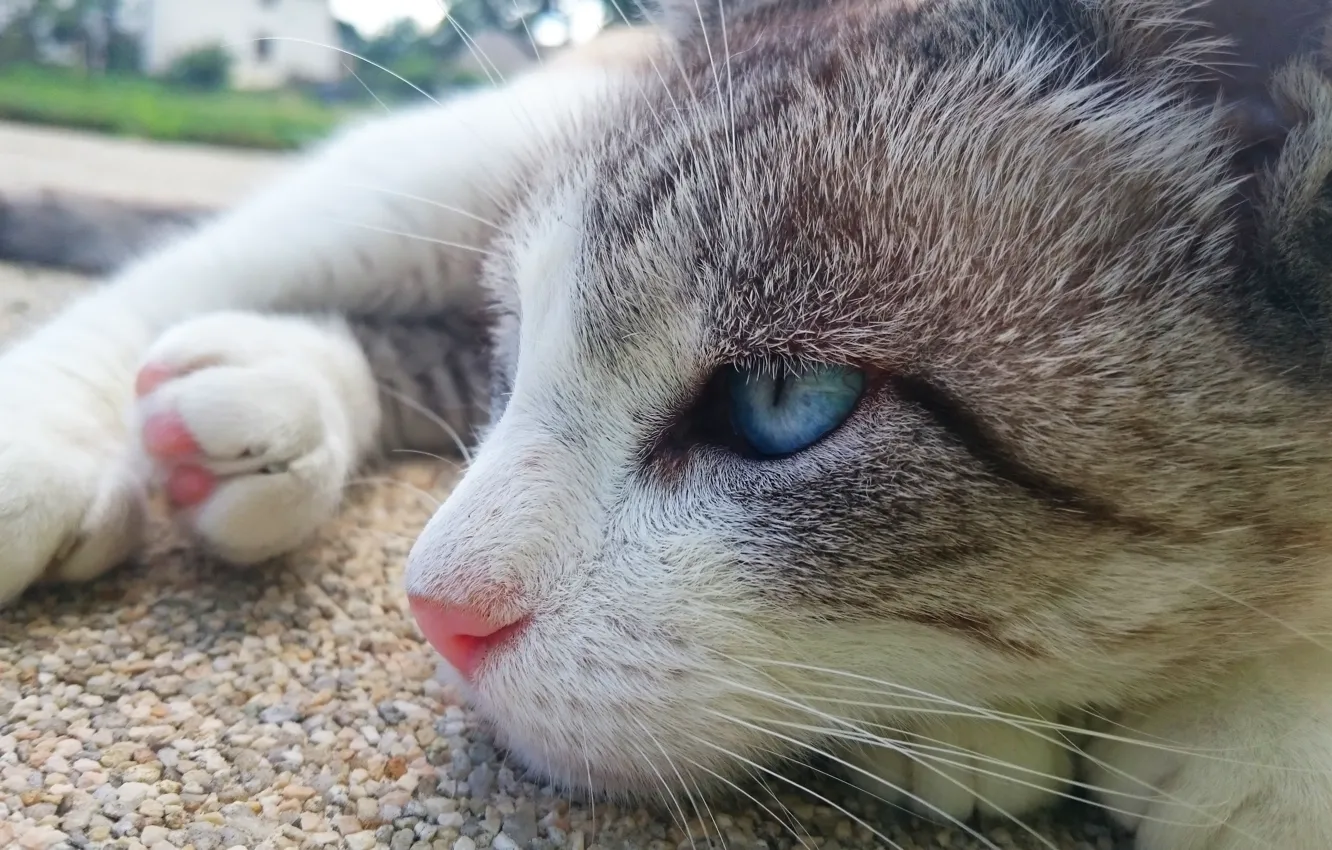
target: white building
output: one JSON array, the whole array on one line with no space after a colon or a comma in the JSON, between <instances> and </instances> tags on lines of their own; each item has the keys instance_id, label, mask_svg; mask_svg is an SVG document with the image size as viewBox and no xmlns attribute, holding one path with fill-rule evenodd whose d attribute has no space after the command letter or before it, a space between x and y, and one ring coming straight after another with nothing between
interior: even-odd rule
<instances>
[{"instance_id":1,"label":"white building","mask_svg":"<svg viewBox=\"0 0 1332 850\"><path fill-rule=\"evenodd\" d=\"M162 73L180 55L196 48L220 44L234 56L231 82L236 88L257 89L279 87L294 78L319 82L335 81L343 74L344 57L335 49L339 44L338 30L326 0L141 0L133 14L142 39L144 68L148 74Z\"/></svg>"}]
</instances>

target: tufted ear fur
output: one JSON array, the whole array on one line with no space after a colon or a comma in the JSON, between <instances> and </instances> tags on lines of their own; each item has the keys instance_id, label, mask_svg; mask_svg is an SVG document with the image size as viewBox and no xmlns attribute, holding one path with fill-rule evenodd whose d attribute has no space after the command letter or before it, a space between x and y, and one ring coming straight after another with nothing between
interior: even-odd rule
<instances>
[{"instance_id":1,"label":"tufted ear fur","mask_svg":"<svg viewBox=\"0 0 1332 850\"><path fill-rule=\"evenodd\" d=\"M1210 30L1233 43L1231 50L1221 52L1212 62L1213 72L1205 83L1230 102L1264 98L1268 93L1273 75L1289 62L1302 58L1310 59L1326 70L1328 23L1332 13L1332 3L1326 0L1211 0L1199 5L1196 13Z\"/></svg>"},{"instance_id":2,"label":"tufted ear fur","mask_svg":"<svg viewBox=\"0 0 1332 850\"><path fill-rule=\"evenodd\" d=\"M739 16L774 7L821 10L837 0L648 0L649 16L670 38L678 42L687 42L699 38L711 38L715 35L719 35L724 25L729 25Z\"/></svg>"},{"instance_id":3,"label":"tufted ear fur","mask_svg":"<svg viewBox=\"0 0 1332 850\"><path fill-rule=\"evenodd\" d=\"M1234 204L1236 285L1240 287L1238 327L1270 357L1281 361L1287 375L1301 374L1308 382L1332 388L1332 373L1324 367L1332 351L1332 252L1326 247L1332 227L1332 44L1332 0L1031 0L1038 4L1061 3L1092 11L1106 29L1100 34L1109 67L1133 86L1185 88L1194 92L1200 105L1221 107L1225 126L1232 136L1237 193ZM1000 4L1024 0L993 0Z\"/></svg>"},{"instance_id":4,"label":"tufted ear fur","mask_svg":"<svg viewBox=\"0 0 1332 850\"><path fill-rule=\"evenodd\" d=\"M1235 167L1243 199L1237 243L1240 285L1248 289L1248 312L1241 325L1270 352L1285 356L1291 374L1302 373L1309 381L1326 387L1332 379L1324 366L1332 349L1332 252L1326 247L1332 227L1332 40L1332 0L1213 0L1185 9L1207 33L1229 44L1211 43L1195 56L1198 70L1194 79L1200 96L1223 107L1239 146Z\"/></svg>"},{"instance_id":5,"label":"tufted ear fur","mask_svg":"<svg viewBox=\"0 0 1332 850\"><path fill-rule=\"evenodd\" d=\"M1292 65L1302 65L1306 71L1324 75L1329 69L1329 25L1332 21L1332 0L1101 0L1111 20L1110 40L1121 63L1149 74L1162 73L1189 81L1200 97L1226 107L1230 123L1253 166L1267 160L1279 150L1293 126L1308 118L1306 109L1281 90L1290 84L1283 76ZM1099 0L1051 0L1051 2L1094 3Z\"/></svg>"},{"instance_id":6,"label":"tufted ear fur","mask_svg":"<svg viewBox=\"0 0 1332 850\"><path fill-rule=\"evenodd\" d=\"M992 45L1000 27L1021 38L1031 28L1049 37L1051 21L1069 21L1068 33L1087 45L1099 67L1134 88L1191 92L1200 106L1220 106L1234 141L1234 169L1238 184L1236 259L1254 312L1242 322L1267 345L1282 348L1322 381L1332 385L1332 371L1322 365L1332 353L1332 255L1327 234L1332 231L1332 0L643 0L656 7L652 17L676 42L698 44L706 38L710 55L721 49L724 22L732 51L742 50L737 35L788 26L806 26L853 6L864 20L881 20L885 34L901 28L889 20L899 10L909 19L956 21L956 39Z\"/></svg>"}]
</instances>

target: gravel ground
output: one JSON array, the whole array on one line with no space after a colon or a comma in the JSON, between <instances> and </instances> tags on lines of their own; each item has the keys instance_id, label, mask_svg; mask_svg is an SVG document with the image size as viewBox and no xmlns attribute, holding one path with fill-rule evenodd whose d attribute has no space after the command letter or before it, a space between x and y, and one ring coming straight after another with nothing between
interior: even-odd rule
<instances>
[{"instance_id":1,"label":"gravel ground","mask_svg":"<svg viewBox=\"0 0 1332 850\"><path fill-rule=\"evenodd\" d=\"M683 829L664 811L588 804L516 775L478 731L473 717L435 677L436 661L411 621L399 590L401 564L434 499L453 479L446 467L405 465L356 486L343 517L309 548L280 564L241 573L205 561L160 525L150 549L138 561L87 587L39 589L0 616L0 847L27 850L82 847L216 850L242 848L330 848L410 850L690 850L714 842L732 848L848 850L896 846L909 850L963 850L985 846L972 837L871 807L831 786L819 791L881 829L882 837L808 795L777 793L799 824L792 829L745 800L712 800L716 819L689 816ZM0 267L0 336L41 319L86 284L75 278ZM1011 825L985 830L994 847L1114 850L1105 827L1070 815L1041 823L1039 839ZM765 791L754 790L771 810L781 809Z\"/></svg>"}]
</instances>

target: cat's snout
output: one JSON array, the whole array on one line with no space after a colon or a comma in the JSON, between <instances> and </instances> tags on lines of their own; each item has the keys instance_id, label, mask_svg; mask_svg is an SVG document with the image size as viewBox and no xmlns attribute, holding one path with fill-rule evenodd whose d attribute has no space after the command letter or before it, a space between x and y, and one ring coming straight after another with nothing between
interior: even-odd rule
<instances>
[{"instance_id":1,"label":"cat's snout","mask_svg":"<svg viewBox=\"0 0 1332 850\"><path fill-rule=\"evenodd\" d=\"M469 683L489 655L517 638L529 621L526 613L514 614L509 606L497 606L479 597L462 604L448 603L418 595L411 595L409 599L411 611L428 642Z\"/></svg>"}]
</instances>

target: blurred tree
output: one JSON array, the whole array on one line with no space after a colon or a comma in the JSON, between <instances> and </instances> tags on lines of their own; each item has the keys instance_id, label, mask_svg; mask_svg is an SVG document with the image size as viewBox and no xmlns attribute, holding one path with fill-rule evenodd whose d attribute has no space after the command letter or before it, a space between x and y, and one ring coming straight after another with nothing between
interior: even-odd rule
<instances>
[{"instance_id":1,"label":"blurred tree","mask_svg":"<svg viewBox=\"0 0 1332 850\"><path fill-rule=\"evenodd\" d=\"M143 71L142 45L140 39L119 29L111 31L107 44L105 64L105 70L110 73L121 74L137 74Z\"/></svg>"},{"instance_id":2,"label":"blurred tree","mask_svg":"<svg viewBox=\"0 0 1332 850\"><path fill-rule=\"evenodd\" d=\"M51 50L65 51L72 60L90 72L99 73L107 71L114 51L118 64L124 61L128 49L126 42L132 40L117 28L121 0L10 0L7 23L0 39L4 58L10 61L38 62L50 59Z\"/></svg>"},{"instance_id":3,"label":"blurred tree","mask_svg":"<svg viewBox=\"0 0 1332 850\"><path fill-rule=\"evenodd\" d=\"M438 87L447 57L440 51L438 46L410 20L404 19L379 35L366 39L349 26L342 31L343 48L357 57L353 69L363 85L377 95L398 90L402 80L426 91L431 91Z\"/></svg>"},{"instance_id":4,"label":"blurred tree","mask_svg":"<svg viewBox=\"0 0 1332 850\"><path fill-rule=\"evenodd\" d=\"M49 22L49 37L56 43L65 46L78 53L83 67L94 74L106 71L108 49L111 35L114 30L120 0L66 0L62 3L51 0L38 0L39 13L45 16Z\"/></svg>"},{"instance_id":5,"label":"blurred tree","mask_svg":"<svg viewBox=\"0 0 1332 850\"><path fill-rule=\"evenodd\" d=\"M383 100L420 97L411 86L431 93L456 85L473 84L490 75L484 58L470 64L482 66L482 78L475 78L476 69L460 71L460 61L479 54L474 40L483 33L505 34L515 50L534 60L542 50L563 46L564 41L544 41L542 36L550 32L569 34L570 10L582 4L582 13L599 0L454 0L449 5L449 17L432 32L424 32L411 20L403 20L378 35L366 37L349 24L339 24L341 47L349 53L348 66L356 76L344 89L343 96L367 98L372 95ZM639 22L645 19L644 5L654 0L600 0L607 25Z\"/></svg>"},{"instance_id":6,"label":"blurred tree","mask_svg":"<svg viewBox=\"0 0 1332 850\"><path fill-rule=\"evenodd\" d=\"M38 61L39 51L35 34L26 15L20 12L8 19L4 28L0 30L0 65L32 63Z\"/></svg>"},{"instance_id":7,"label":"blurred tree","mask_svg":"<svg viewBox=\"0 0 1332 850\"><path fill-rule=\"evenodd\" d=\"M219 44L199 47L183 53L171 62L164 75L164 80L170 84L184 88L203 91L217 91L228 87L234 56L223 46Z\"/></svg>"}]
</instances>

